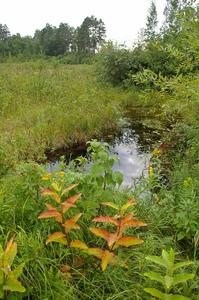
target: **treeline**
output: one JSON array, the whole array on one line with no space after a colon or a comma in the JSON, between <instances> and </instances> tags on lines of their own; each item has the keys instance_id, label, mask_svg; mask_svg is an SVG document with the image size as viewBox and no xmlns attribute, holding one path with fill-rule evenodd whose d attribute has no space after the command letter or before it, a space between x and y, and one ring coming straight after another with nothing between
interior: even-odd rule
<instances>
[{"instance_id":1,"label":"treeline","mask_svg":"<svg viewBox=\"0 0 199 300\"><path fill-rule=\"evenodd\" d=\"M184 75L196 72L199 68L199 6L198 1L190 0L167 0L164 12L165 19L162 27L158 30L158 23L156 6L155 1L152 1L148 14L145 28L141 32L138 40L132 50L127 50L124 46L120 46L109 43L104 46L101 52L98 69L100 77L104 80L108 81L115 85L120 84L127 86L135 85L144 86L160 89L170 89L169 79L174 77L179 78Z\"/></svg>"},{"instance_id":2,"label":"treeline","mask_svg":"<svg viewBox=\"0 0 199 300\"><path fill-rule=\"evenodd\" d=\"M29 36L22 37L19 33L13 35L11 34L7 25L0 24L0 58L14 57L23 58L31 58L41 56L61 56L67 54L76 54L91 55L96 53L105 39L106 29L103 21L93 16L89 17L86 17L79 27L75 28L66 23L61 23L58 27L47 24L42 30L36 30L33 37Z\"/></svg>"}]
</instances>

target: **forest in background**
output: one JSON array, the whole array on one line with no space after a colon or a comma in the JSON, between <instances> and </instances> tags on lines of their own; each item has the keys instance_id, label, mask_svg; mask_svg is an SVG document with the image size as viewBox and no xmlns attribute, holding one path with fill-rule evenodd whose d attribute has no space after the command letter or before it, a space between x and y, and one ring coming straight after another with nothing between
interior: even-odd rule
<instances>
[{"instance_id":1,"label":"forest in background","mask_svg":"<svg viewBox=\"0 0 199 300\"><path fill-rule=\"evenodd\" d=\"M19 59L24 60L42 57L63 56L69 54L78 54L80 58L82 54L89 56L94 55L99 48L99 47L105 40L106 31L104 22L100 19L98 20L95 16L85 18L79 27L75 28L66 23L62 23L57 27L47 23L45 27L40 30L36 30L33 37L29 36L22 37L19 33L12 35L9 30L6 24L0 24L0 59L4 60L7 58L15 57ZM76 58L76 61L81 63L81 59Z\"/></svg>"}]
</instances>

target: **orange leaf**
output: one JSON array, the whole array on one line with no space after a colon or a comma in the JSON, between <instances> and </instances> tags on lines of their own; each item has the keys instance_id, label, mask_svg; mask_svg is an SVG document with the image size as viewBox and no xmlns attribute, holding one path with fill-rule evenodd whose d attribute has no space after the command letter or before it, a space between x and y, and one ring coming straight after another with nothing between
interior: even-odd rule
<instances>
[{"instance_id":1,"label":"orange leaf","mask_svg":"<svg viewBox=\"0 0 199 300\"><path fill-rule=\"evenodd\" d=\"M41 194L43 196L49 196L53 199L58 203L62 202L61 201L61 200L60 196L56 193L52 191L49 189L44 189Z\"/></svg>"},{"instance_id":2,"label":"orange leaf","mask_svg":"<svg viewBox=\"0 0 199 300\"><path fill-rule=\"evenodd\" d=\"M64 214L68 209L70 209L72 207L76 207L76 205L74 204L81 196L81 194L76 194L78 195L75 195L71 197L70 197L63 202L61 204L62 210Z\"/></svg>"},{"instance_id":3,"label":"orange leaf","mask_svg":"<svg viewBox=\"0 0 199 300\"><path fill-rule=\"evenodd\" d=\"M103 272L106 268L108 266L106 265L113 263L114 257L115 255L107 250L104 250L102 254L101 261L101 267Z\"/></svg>"},{"instance_id":4,"label":"orange leaf","mask_svg":"<svg viewBox=\"0 0 199 300\"><path fill-rule=\"evenodd\" d=\"M88 248L88 246L86 245L87 244L79 240L72 240L70 244L70 247L74 248L78 248L83 250L87 250Z\"/></svg>"},{"instance_id":5,"label":"orange leaf","mask_svg":"<svg viewBox=\"0 0 199 300\"><path fill-rule=\"evenodd\" d=\"M131 227L136 227L147 226L147 224L138 220L134 219L132 220L130 220L124 223L123 226L124 229Z\"/></svg>"},{"instance_id":6,"label":"orange leaf","mask_svg":"<svg viewBox=\"0 0 199 300\"><path fill-rule=\"evenodd\" d=\"M100 222L111 223L117 226L118 226L118 222L115 217L104 216L100 216L95 218L91 221L98 222Z\"/></svg>"},{"instance_id":7,"label":"orange leaf","mask_svg":"<svg viewBox=\"0 0 199 300\"><path fill-rule=\"evenodd\" d=\"M120 246L129 247L135 245L137 245L143 243L143 240L135 237L123 237L121 238L117 241L116 242L114 246L114 249L118 248Z\"/></svg>"},{"instance_id":8,"label":"orange leaf","mask_svg":"<svg viewBox=\"0 0 199 300\"><path fill-rule=\"evenodd\" d=\"M114 244L121 236L121 233L119 236L118 233L109 233L109 236L107 242L109 249L111 249Z\"/></svg>"},{"instance_id":9,"label":"orange leaf","mask_svg":"<svg viewBox=\"0 0 199 300\"><path fill-rule=\"evenodd\" d=\"M61 195L63 195L69 191L75 188L78 184L73 184L71 185L67 188L63 190Z\"/></svg>"},{"instance_id":10,"label":"orange leaf","mask_svg":"<svg viewBox=\"0 0 199 300\"><path fill-rule=\"evenodd\" d=\"M68 198L66 201L69 203L75 204L74 203L81 197L81 193L79 194L77 194Z\"/></svg>"},{"instance_id":11,"label":"orange leaf","mask_svg":"<svg viewBox=\"0 0 199 300\"><path fill-rule=\"evenodd\" d=\"M134 215L131 211L130 213L129 213L120 220L121 227L122 225L123 227L123 223L124 224L128 221L132 219Z\"/></svg>"},{"instance_id":12,"label":"orange leaf","mask_svg":"<svg viewBox=\"0 0 199 300\"><path fill-rule=\"evenodd\" d=\"M92 255L100 259L102 258L103 250L99 248L89 248L86 250L85 251L88 255Z\"/></svg>"},{"instance_id":13,"label":"orange leaf","mask_svg":"<svg viewBox=\"0 0 199 300\"><path fill-rule=\"evenodd\" d=\"M62 212L64 213L68 210L73 207L76 207L76 205L71 203L69 203L66 201L62 203L61 204Z\"/></svg>"},{"instance_id":14,"label":"orange leaf","mask_svg":"<svg viewBox=\"0 0 199 300\"><path fill-rule=\"evenodd\" d=\"M67 233L74 229L74 230L77 229L81 229L79 228L81 227L72 220L70 219L66 221L62 226L63 226L66 233Z\"/></svg>"},{"instance_id":15,"label":"orange leaf","mask_svg":"<svg viewBox=\"0 0 199 300\"><path fill-rule=\"evenodd\" d=\"M109 232L105 230L98 228L89 228L90 231L97 236L98 236L106 240L107 242L109 238Z\"/></svg>"},{"instance_id":16,"label":"orange leaf","mask_svg":"<svg viewBox=\"0 0 199 300\"><path fill-rule=\"evenodd\" d=\"M112 207L113 208L117 210L119 210L119 208L115 203L111 202L104 202L102 203L101 204L101 205L106 206Z\"/></svg>"},{"instance_id":17,"label":"orange leaf","mask_svg":"<svg viewBox=\"0 0 199 300\"><path fill-rule=\"evenodd\" d=\"M51 210L45 211L39 214L38 219L48 218L52 218L54 217L57 221L61 223L62 221L62 216L58 211L53 209L54 210Z\"/></svg>"},{"instance_id":18,"label":"orange leaf","mask_svg":"<svg viewBox=\"0 0 199 300\"><path fill-rule=\"evenodd\" d=\"M51 235L50 235L46 241L46 245L51 242L62 243L60 244L68 245L67 241L66 236L64 233L60 232L55 232Z\"/></svg>"}]
</instances>

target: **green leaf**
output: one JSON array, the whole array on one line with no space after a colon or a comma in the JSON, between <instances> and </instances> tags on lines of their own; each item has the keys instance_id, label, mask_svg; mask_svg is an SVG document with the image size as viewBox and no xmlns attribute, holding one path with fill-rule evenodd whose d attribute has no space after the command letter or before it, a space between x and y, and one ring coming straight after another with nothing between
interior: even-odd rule
<instances>
[{"instance_id":1,"label":"green leaf","mask_svg":"<svg viewBox=\"0 0 199 300\"><path fill-rule=\"evenodd\" d=\"M165 265L168 269L172 269L174 264L174 251L171 247L170 252L165 251L167 250L162 250L162 257L165 263Z\"/></svg>"},{"instance_id":2,"label":"green leaf","mask_svg":"<svg viewBox=\"0 0 199 300\"><path fill-rule=\"evenodd\" d=\"M176 274L175 276L174 274L173 281L173 285L176 285L180 283L187 282L185 281L193 279L195 275L193 274Z\"/></svg>"},{"instance_id":3,"label":"green leaf","mask_svg":"<svg viewBox=\"0 0 199 300\"><path fill-rule=\"evenodd\" d=\"M18 267L14 268L16 269L12 271L12 273L16 279L22 274L24 266L25 266L25 263L21 263Z\"/></svg>"},{"instance_id":4,"label":"green leaf","mask_svg":"<svg viewBox=\"0 0 199 300\"><path fill-rule=\"evenodd\" d=\"M180 295L170 295L170 300L191 300L191 298L182 296Z\"/></svg>"},{"instance_id":5,"label":"green leaf","mask_svg":"<svg viewBox=\"0 0 199 300\"><path fill-rule=\"evenodd\" d=\"M160 265L166 267L164 260L160 257L158 256L147 256L146 259Z\"/></svg>"},{"instance_id":6,"label":"green leaf","mask_svg":"<svg viewBox=\"0 0 199 300\"><path fill-rule=\"evenodd\" d=\"M173 285L173 277L166 275L164 278L165 285L168 290L170 290Z\"/></svg>"},{"instance_id":7,"label":"green leaf","mask_svg":"<svg viewBox=\"0 0 199 300\"><path fill-rule=\"evenodd\" d=\"M103 166L95 164L96 165L92 165L90 170L92 175L95 177L97 177L101 175L103 175L104 171L104 170Z\"/></svg>"},{"instance_id":8,"label":"green leaf","mask_svg":"<svg viewBox=\"0 0 199 300\"><path fill-rule=\"evenodd\" d=\"M183 239L186 235L186 233L182 231L180 231L177 235L177 239L178 241Z\"/></svg>"},{"instance_id":9,"label":"green leaf","mask_svg":"<svg viewBox=\"0 0 199 300\"><path fill-rule=\"evenodd\" d=\"M0 285L0 299L3 299L4 295L3 287L4 286Z\"/></svg>"},{"instance_id":10,"label":"green leaf","mask_svg":"<svg viewBox=\"0 0 199 300\"><path fill-rule=\"evenodd\" d=\"M25 292L25 288L22 285L17 279L12 276L10 276L6 279L5 284L3 287L3 290L15 291L20 292Z\"/></svg>"},{"instance_id":11,"label":"green leaf","mask_svg":"<svg viewBox=\"0 0 199 300\"><path fill-rule=\"evenodd\" d=\"M113 175L114 179L119 186L122 184L123 180L123 174L120 172L114 172Z\"/></svg>"},{"instance_id":12,"label":"green leaf","mask_svg":"<svg viewBox=\"0 0 199 300\"><path fill-rule=\"evenodd\" d=\"M0 285L2 285L4 280L4 274L0 266Z\"/></svg>"},{"instance_id":13,"label":"green leaf","mask_svg":"<svg viewBox=\"0 0 199 300\"><path fill-rule=\"evenodd\" d=\"M2 255L4 251L3 252L3 248L1 244L0 245L0 257Z\"/></svg>"},{"instance_id":14,"label":"green leaf","mask_svg":"<svg viewBox=\"0 0 199 300\"><path fill-rule=\"evenodd\" d=\"M185 261L187 262L181 262L174 264L173 270L175 271L176 270L183 267L188 266L194 263L190 261Z\"/></svg>"},{"instance_id":15,"label":"green leaf","mask_svg":"<svg viewBox=\"0 0 199 300\"><path fill-rule=\"evenodd\" d=\"M165 295L161 292L158 290L154 288L145 288L144 291L148 293L152 296L159 298L157 299L165 300Z\"/></svg>"},{"instance_id":16,"label":"green leaf","mask_svg":"<svg viewBox=\"0 0 199 300\"><path fill-rule=\"evenodd\" d=\"M164 277L159 274L160 273L152 272L148 272L144 273L144 275L145 276L151 279L152 280L158 281L159 282L163 284L164 286Z\"/></svg>"}]
</instances>

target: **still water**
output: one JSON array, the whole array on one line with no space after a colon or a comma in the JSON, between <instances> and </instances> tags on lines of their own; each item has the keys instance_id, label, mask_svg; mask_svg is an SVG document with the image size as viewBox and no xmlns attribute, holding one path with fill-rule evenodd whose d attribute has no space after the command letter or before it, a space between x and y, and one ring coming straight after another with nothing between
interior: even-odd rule
<instances>
[{"instance_id":1,"label":"still water","mask_svg":"<svg viewBox=\"0 0 199 300\"><path fill-rule=\"evenodd\" d=\"M115 154L117 155L120 161L120 165L115 164L113 168L116 171L121 171L124 176L123 187L133 186L138 179L142 176L147 176L148 172L148 166L150 158L150 154L152 149L155 142L159 140L160 136L159 132L153 129L143 125L141 121L134 118L128 117L123 120L123 124L120 129L115 133L110 136L106 136L102 139L110 144L110 155ZM74 153L69 153L66 155L66 159L68 162L72 159L78 156L82 155L86 155L86 149L82 149L81 151L74 151ZM48 171L51 171L57 168L58 164L58 161L54 161L49 164ZM89 170L89 162L87 167Z\"/></svg>"}]
</instances>

